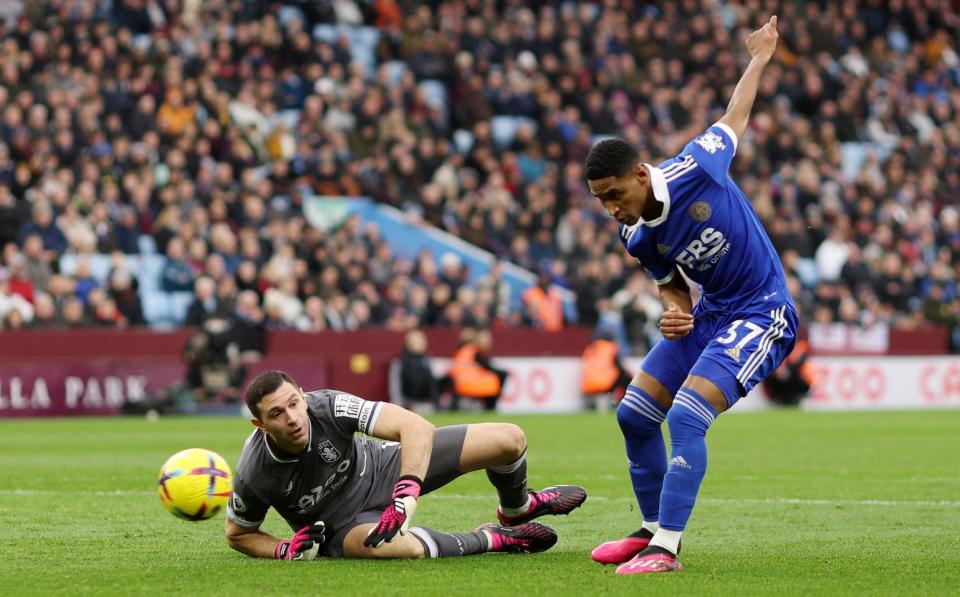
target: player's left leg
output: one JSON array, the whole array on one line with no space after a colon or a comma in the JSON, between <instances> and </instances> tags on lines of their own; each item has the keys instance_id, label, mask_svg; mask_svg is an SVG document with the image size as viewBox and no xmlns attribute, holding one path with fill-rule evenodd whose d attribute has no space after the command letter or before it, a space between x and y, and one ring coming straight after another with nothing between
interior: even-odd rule
<instances>
[{"instance_id":1,"label":"player's left leg","mask_svg":"<svg viewBox=\"0 0 960 597\"><path fill-rule=\"evenodd\" d=\"M675 571L681 568L678 557L680 538L692 512L707 466L706 433L718 415L726 410L777 367L789 353L794 343L797 320L791 305L784 305L767 313L749 313L725 323L716 336L706 347L679 391L667 416L672 446L670 461L661 492L659 528L647 548L630 561L616 569L619 574L628 574Z\"/></svg>"},{"instance_id":2,"label":"player's left leg","mask_svg":"<svg viewBox=\"0 0 960 597\"><path fill-rule=\"evenodd\" d=\"M416 559L426 557L431 558L472 555L489 552L534 553L547 550L557 542L557 533L549 527L535 522L512 527L489 524L469 532L449 533L423 527L412 527L406 534L397 536L390 542L375 548L365 546L363 542L367 535L376 525L372 523L360 524L350 529L343 540L343 556L350 558L377 559Z\"/></svg>"},{"instance_id":3,"label":"player's left leg","mask_svg":"<svg viewBox=\"0 0 960 597\"><path fill-rule=\"evenodd\" d=\"M529 490L527 485L526 436L520 427L506 423L482 423L462 426L438 428L427 476L424 480L424 493L437 489L464 473L485 469L489 480L496 490L499 498L498 518L504 525L518 525L544 515L567 514L585 501L586 493L582 487L571 485L557 485L538 492Z\"/></svg>"}]
</instances>

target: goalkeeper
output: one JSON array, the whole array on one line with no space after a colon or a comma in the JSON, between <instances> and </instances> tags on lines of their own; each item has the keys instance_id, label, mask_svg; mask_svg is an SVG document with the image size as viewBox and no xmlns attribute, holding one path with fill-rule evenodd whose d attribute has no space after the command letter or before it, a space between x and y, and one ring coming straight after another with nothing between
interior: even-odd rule
<instances>
[{"instance_id":1,"label":"goalkeeper","mask_svg":"<svg viewBox=\"0 0 960 597\"><path fill-rule=\"evenodd\" d=\"M558 541L554 529L530 520L545 515L567 514L586 500L585 490L577 486L553 486L536 493L527 488L526 441L523 431L512 423L483 423L436 428L420 416L390 403L374 402L330 389L305 393L289 375L281 371L267 371L251 381L244 396L256 428L246 441L236 468L233 493L227 509L226 538L232 548L255 557L308 560L319 556L361 558L413 558L469 555L493 551L529 553L547 550ZM486 524L470 532L448 533L411 525L419 498L465 473L483 469L499 495L498 524ZM273 507L295 531L291 540L279 540L259 529L269 508ZM355 431L377 439L355 436Z\"/></svg>"}]
</instances>

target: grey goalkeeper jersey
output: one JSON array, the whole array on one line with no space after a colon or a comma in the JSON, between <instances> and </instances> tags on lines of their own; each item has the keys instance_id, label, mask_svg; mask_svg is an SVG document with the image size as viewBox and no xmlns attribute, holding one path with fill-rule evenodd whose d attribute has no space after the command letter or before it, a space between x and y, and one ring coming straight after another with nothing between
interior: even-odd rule
<instances>
[{"instance_id":1,"label":"grey goalkeeper jersey","mask_svg":"<svg viewBox=\"0 0 960 597\"><path fill-rule=\"evenodd\" d=\"M371 435L383 404L334 390L319 390L305 394L310 422L310 439L306 451L295 458L281 457L269 446L264 431L256 430L247 438L236 469L232 496L228 505L227 517L238 525L249 528L258 527L263 521L269 508L273 507L294 530L321 520L331 527L354 517L363 505L382 492L384 483L392 484L395 480L375 479L375 472L382 469L387 460L398 457L399 444L375 441L355 436L355 431Z\"/></svg>"}]
</instances>

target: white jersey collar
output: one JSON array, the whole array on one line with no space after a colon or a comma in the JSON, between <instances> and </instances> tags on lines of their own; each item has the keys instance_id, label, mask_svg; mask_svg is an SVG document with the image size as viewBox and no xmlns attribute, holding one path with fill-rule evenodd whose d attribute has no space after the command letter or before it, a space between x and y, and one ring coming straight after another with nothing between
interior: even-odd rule
<instances>
[{"instance_id":1,"label":"white jersey collar","mask_svg":"<svg viewBox=\"0 0 960 597\"><path fill-rule=\"evenodd\" d=\"M671 200L665 176L662 171L658 168L649 164L645 163L643 165L649 173L654 200L659 201L663 206L661 215L655 219L650 221L646 221L640 215L638 222L631 226L626 226L627 236L629 238L638 230L641 225L649 227L655 227L663 223L667 218L669 214L671 204Z\"/></svg>"}]
</instances>

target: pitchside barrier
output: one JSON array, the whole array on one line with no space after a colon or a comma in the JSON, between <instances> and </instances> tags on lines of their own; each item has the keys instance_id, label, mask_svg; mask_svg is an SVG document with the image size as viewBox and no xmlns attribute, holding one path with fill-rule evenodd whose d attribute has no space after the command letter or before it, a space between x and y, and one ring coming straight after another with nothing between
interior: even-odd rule
<instances>
[{"instance_id":1,"label":"pitchside barrier","mask_svg":"<svg viewBox=\"0 0 960 597\"><path fill-rule=\"evenodd\" d=\"M183 381L185 370L179 354L191 330L162 333L140 330L85 330L68 332L42 331L2 332L0 346L0 418L119 414L129 405L138 406ZM876 356L812 356L818 380L801 407L807 409L960 408L960 356ZM285 369L307 389L333 387L376 400L387 400L391 397L390 365L402 351L403 334L368 328L347 334L325 333L269 332L267 356L249 367L249 377L267 369ZM579 393L581 360L578 356L591 337L588 328L572 328L556 334L526 329L496 329L494 336L494 363L511 371L498 409L505 414L577 412L586 405ZM431 355L448 355L455 351L458 331L451 329L428 330ZM763 391L755 391L734 408L734 413L770 407ZM433 360L437 373L445 373L449 360L438 358ZM642 359L627 359L628 370L636 371ZM891 346L903 351L903 342L891 342ZM932 350L917 343L915 351ZM920 343L925 334L913 334Z\"/></svg>"}]
</instances>

